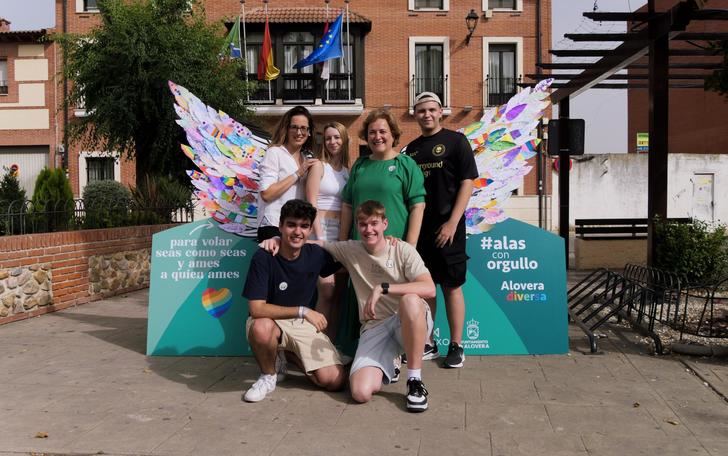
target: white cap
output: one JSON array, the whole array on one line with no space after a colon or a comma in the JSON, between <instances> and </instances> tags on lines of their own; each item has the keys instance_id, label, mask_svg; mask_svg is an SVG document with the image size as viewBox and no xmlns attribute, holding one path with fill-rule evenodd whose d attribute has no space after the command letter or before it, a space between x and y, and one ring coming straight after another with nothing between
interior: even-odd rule
<instances>
[{"instance_id":1,"label":"white cap","mask_svg":"<svg viewBox=\"0 0 728 456\"><path fill-rule=\"evenodd\" d=\"M442 108L442 103L438 95L432 92L423 92L415 97L414 104L413 106L417 106L418 104L430 101L434 101Z\"/></svg>"}]
</instances>

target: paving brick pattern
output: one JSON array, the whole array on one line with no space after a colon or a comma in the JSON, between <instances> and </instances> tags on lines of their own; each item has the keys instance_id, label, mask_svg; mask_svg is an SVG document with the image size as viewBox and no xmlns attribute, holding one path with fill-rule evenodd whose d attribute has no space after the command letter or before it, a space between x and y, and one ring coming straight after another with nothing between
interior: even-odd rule
<instances>
[{"instance_id":1,"label":"paving brick pattern","mask_svg":"<svg viewBox=\"0 0 728 456\"><path fill-rule=\"evenodd\" d=\"M386 387L370 404L354 405L346 392L328 393L316 390L300 375L293 375L279 385L271 397L257 404L241 403L241 392L257 378L257 368L251 358L149 357L144 356L148 291L139 291L0 327L0 344L5 348L0 358L0 455L21 453L151 455L297 454L304 455L641 455L728 455L728 404L722 396L728 394L728 363L718 360L649 355L647 347L635 343L631 332L608 328L599 344L604 353L590 356L585 337L575 328L571 328L571 352L558 356L469 357L463 370L443 370L434 361L425 363L424 376L430 395L430 411L415 416L404 411L403 383Z\"/></svg>"}]
</instances>

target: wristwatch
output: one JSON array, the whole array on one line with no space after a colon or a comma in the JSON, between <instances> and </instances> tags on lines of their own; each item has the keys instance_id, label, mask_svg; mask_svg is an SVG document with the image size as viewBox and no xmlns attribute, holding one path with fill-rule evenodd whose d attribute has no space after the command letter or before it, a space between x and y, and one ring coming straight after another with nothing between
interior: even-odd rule
<instances>
[{"instance_id":1,"label":"wristwatch","mask_svg":"<svg viewBox=\"0 0 728 456\"><path fill-rule=\"evenodd\" d=\"M381 283L382 293L383 295L387 295L389 292L389 288L390 284L386 282L382 282L384 283Z\"/></svg>"}]
</instances>

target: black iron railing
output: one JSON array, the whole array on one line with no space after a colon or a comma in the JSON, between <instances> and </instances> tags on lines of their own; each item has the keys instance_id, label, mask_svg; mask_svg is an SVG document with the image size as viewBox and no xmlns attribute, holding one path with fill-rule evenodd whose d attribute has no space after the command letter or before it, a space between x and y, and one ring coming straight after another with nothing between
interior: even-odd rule
<instances>
[{"instance_id":1,"label":"black iron railing","mask_svg":"<svg viewBox=\"0 0 728 456\"><path fill-rule=\"evenodd\" d=\"M449 75L445 75L441 77L434 78L430 77L417 77L416 75L412 75L410 81L410 105L412 105L416 96L423 92L432 92L438 95L443 104L444 107L449 106L449 100L447 99Z\"/></svg>"},{"instance_id":2,"label":"black iron railing","mask_svg":"<svg viewBox=\"0 0 728 456\"><path fill-rule=\"evenodd\" d=\"M275 103L276 95L276 80L271 81L257 81L257 85L254 91L251 91L248 95L248 100L249 102L258 104ZM249 74L249 81L255 82L257 79L257 74Z\"/></svg>"},{"instance_id":3,"label":"black iron railing","mask_svg":"<svg viewBox=\"0 0 728 456\"><path fill-rule=\"evenodd\" d=\"M484 81L484 86L486 89L486 99L485 101L487 106L497 106L507 103L517 92L518 88L517 84L521 78L507 77L491 77L489 74Z\"/></svg>"},{"instance_id":4,"label":"black iron railing","mask_svg":"<svg viewBox=\"0 0 728 456\"><path fill-rule=\"evenodd\" d=\"M326 103L339 103L354 102L355 96L354 89L355 83L353 74L350 78L345 74L331 74L328 83L328 87L326 81L322 81L322 100Z\"/></svg>"},{"instance_id":5,"label":"black iron railing","mask_svg":"<svg viewBox=\"0 0 728 456\"><path fill-rule=\"evenodd\" d=\"M280 76L283 80L283 92L282 97L284 102L311 102L315 101L316 91L315 77L313 73L304 73L300 74L287 74Z\"/></svg>"},{"instance_id":6,"label":"black iron railing","mask_svg":"<svg viewBox=\"0 0 728 456\"><path fill-rule=\"evenodd\" d=\"M107 228L125 226L176 223L186 223L194 221L194 209L191 203L184 207L141 207L134 203L124 205L87 207L82 199L43 205L34 204L31 200L5 201L0 201L0 236L99 228Z\"/></svg>"}]
</instances>

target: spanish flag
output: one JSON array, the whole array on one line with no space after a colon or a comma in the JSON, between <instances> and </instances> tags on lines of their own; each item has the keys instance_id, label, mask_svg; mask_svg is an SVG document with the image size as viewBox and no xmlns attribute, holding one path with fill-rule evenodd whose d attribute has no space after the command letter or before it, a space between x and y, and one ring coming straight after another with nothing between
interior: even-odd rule
<instances>
[{"instance_id":1,"label":"spanish flag","mask_svg":"<svg viewBox=\"0 0 728 456\"><path fill-rule=\"evenodd\" d=\"M265 30L264 33L264 38L258 65L258 80L264 80L268 81L276 79L280 74L280 70L273 65L274 60L271 41L268 20L266 16Z\"/></svg>"}]
</instances>

